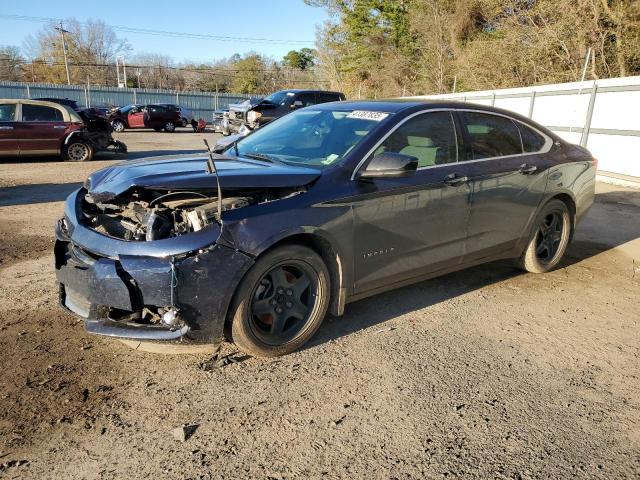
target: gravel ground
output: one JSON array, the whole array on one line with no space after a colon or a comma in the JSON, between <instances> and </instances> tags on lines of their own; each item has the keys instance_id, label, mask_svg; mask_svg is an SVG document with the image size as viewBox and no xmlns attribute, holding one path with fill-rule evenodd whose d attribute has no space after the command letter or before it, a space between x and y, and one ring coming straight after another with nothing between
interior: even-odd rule
<instances>
[{"instance_id":1,"label":"gravel ground","mask_svg":"<svg viewBox=\"0 0 640 480\"><path fill-rule=\"evenodd\" d=\"M118 342L86 336L82 324L57 306L52 251L52 225L62 212L62 201L91 171L115 161L106 157L84 165L40 160L0 162L0 349L5 367L0 384L0 478L112 479L133 478L515 478L638 478L640 474L640 313L640 192L599 183L596 203L579 228L561 269L545 275L522 274L506 263L490 264L411 286L348 305L344 318L329 318L306 349L280 359L249 359L227 344L222 347L227 360L210 366L207 355L161 355L135 351ZM130 146L129 158L201 151L203 136L186 131L180 133L126 132L118 136ZM186 440L172 430L188 424Z\"/></svg>"}]
</instances>

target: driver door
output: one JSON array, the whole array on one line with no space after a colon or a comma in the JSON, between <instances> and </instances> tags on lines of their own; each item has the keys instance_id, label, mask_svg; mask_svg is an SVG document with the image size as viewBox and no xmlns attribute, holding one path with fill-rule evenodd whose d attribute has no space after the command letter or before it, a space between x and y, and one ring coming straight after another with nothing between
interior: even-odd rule
<instances>
[{"instance_id":1,"label":"driver door","mask_svg":"<svg viewBox=\"0 0 640 480\"><path fill-rule=\"evenodd\" d=\"M145 112L142 110L132 109L128 115L127 120L127 124L128 122L130 128L143 128L145 125L144 119L145 117Z\"/></svg>"},{"instance_id":2,"label":"driver door","mask_svg":"<svg viewBox=\"0 0 640 480\"><path fill-rule=\"evenodd\" d=\"M353 207L355 231L355 294L383 289L408 279L443 270L460 263L464 252L467 226L470 213L470 185L466 178L465 164L458 164L458 146L456 128L452 114L446 110L419 114L403 123L374 151L374 155L384 152L397 152L418 158L418 170L406 177L398 178L356 179Z\"/></svg>"}]
</instances>

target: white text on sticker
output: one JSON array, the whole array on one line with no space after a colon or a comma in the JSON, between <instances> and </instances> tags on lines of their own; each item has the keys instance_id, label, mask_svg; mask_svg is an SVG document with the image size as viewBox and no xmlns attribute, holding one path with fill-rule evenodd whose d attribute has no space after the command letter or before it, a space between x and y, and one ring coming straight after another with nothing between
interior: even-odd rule
<instances>
[{"instance_id":1,"label":"white text on sticker","mask_svg":"<svg viewBox=\"0 0 640 480\"><path fill-rule=\"evenodd\" d=\"M381 112L373 111L361 111L355 110L357 111L353 111L347 115L347 118L356 118L375 121L380 121L386 118L390 114Z\"/></svg>"}]
</instances>

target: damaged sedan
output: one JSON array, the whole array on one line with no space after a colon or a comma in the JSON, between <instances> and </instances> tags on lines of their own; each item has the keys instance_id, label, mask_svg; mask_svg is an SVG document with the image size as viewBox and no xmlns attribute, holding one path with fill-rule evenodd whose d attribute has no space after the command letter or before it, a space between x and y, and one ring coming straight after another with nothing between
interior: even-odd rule
<instances>
[{"instance_id":1,"label":"damaged sedan","mask_svg":"<svg viewBox=\"0 0 640 480\"><path fill-rule=\"evenodd\" d=\"M151 342L216 343L229 338L250 355L279 356L301 348L317 331L327 313L340 317L347 303L391 289L497 259L512 259L527 272L544 273L558 266L577 226L594 200L596 162L586 149L568 143L543 127L517 114L490 107L451 102L364 101L321 104L298 110L231 144L225 151L197 158L134 161L97 171L66 201L65 215L56 225L55 264L62 306L83 318L88 333Z\"/></svg>"}]
</instances>

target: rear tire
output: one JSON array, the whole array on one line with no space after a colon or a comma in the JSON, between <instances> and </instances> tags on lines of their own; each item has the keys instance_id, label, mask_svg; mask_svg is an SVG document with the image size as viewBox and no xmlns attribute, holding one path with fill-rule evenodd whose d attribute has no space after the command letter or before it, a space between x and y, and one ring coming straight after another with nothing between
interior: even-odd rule
<instances>
[{"instance_id":1,"label":"rear tire","mask_svg":"<svg viewBox=\"0 0 640 480\"><path fill-rule=\"evenodd\" d=\"M533 273L545 273L551 271L558 265L565 253L572 235L572 227L573 223L569 209L563 201L555 199L548 202L541 210L534 221L534 226L530 240L523 254L518 261L518 266L524 270Z\"/></svg>"},{"instance_id":2,"label":"rear tire","mask_svg":"<svg viewBox=\"0 0 640 480\"><path fill-rule=\"evenodd\" d=\"M287 354L296 350L306 343L318 330L326 314L329 302L330 286L330 277L326 266L320 256L307 247L292 245L277 248L261 257L249 271L238 287L230 312L233 316L231 324L231 333L233 341L240 349L254 356L273 357Z\"/></svg>"},{"instance_id":3,"label":"rear tire","mask_svg":"<svg viewBox=\"0 0 640 480\"><path fill-rule=\"evenodd\" d=\"M88 144L84 142L80 141L73 141L65 148L65 159L69 161L79 162L90 161L93 157L93 151L92 147Z\"/></svg>"},{"instance_id":4,"label":"rear tire","mask_svg":"<svg viewBox=\"0 0 640 480\"><path fill-rule=\"evenodd\" d=\"M175 130L175 124L171 121L166 121L164 125L164 130L169 133L173 133Z\"/></svg>"}]
</instances>

